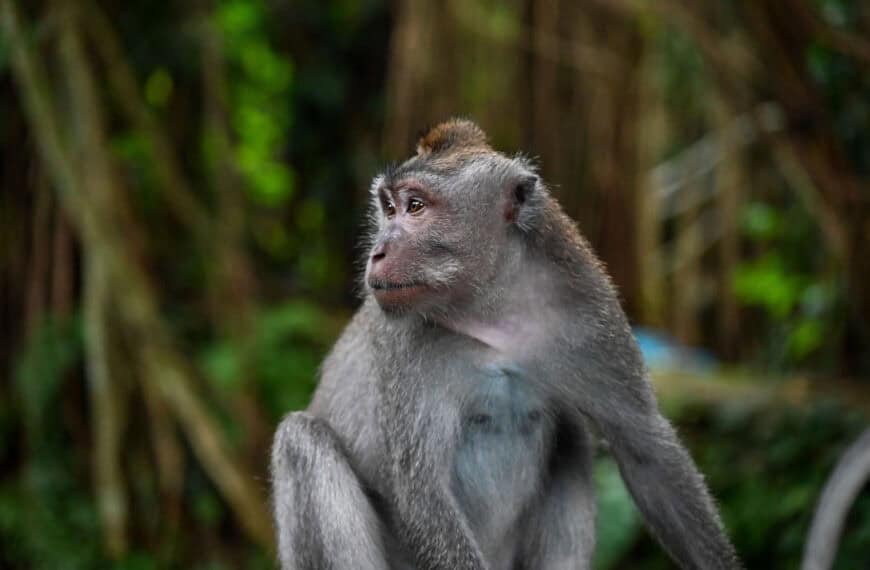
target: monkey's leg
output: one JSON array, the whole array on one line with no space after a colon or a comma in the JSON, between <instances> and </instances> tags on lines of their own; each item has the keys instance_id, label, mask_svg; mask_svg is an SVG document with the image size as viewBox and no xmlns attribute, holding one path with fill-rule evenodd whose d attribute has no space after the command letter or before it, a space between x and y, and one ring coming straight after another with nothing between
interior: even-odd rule
<instances>
[{"instance_id":1,"label":"monkey's leg","mask_svg":"<svg viewBox=\"0 0 870 570\"><path fill-rule=\"evenodd\" d=\"M406 377L397 375L391 384L383 382L380 387L385 395L383 400L389 407L381 416L389 456L397 535L419 570L484 570L488 568L474 536L451 488L452 467L458 438L456 431L461 423L457 415L457 409L444 398L395 398L402 391L387 387L411 383Z\"/></svg>"},{"instance_id":2,"label":"monkey's leg","mask_svg":"<svg viewBox=\"0 0 870 570\"><path fill-rule=\"evenodd\" d=\"M276 522L280 563L284 570L332 569L337 570L386 570L388 566L385 559L380 521L350 464L335 433L325 421L305 412L288 414L278 427L273 443L271 464L274 514Z\"/></svg>"},{"instance_id":3,"label":"monkey's leg","mask_svg":"<svg viewBox=\"0 0 870 570\"><path fill-rule=\"evenodd\" d=\"M563 425L558 428L557 439L548 486L540 501L536 503L527 520L520 568L526 569L569 570L586 570L590 568L595 546L596 512L595 490L592 479L592 451L588 436L580 426Z\"/></svg>"}]
</instances>

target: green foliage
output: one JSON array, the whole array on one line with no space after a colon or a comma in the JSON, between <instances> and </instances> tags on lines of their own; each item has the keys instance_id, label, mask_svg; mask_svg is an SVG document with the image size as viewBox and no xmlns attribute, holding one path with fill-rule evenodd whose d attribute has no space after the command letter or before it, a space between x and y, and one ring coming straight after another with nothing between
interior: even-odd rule
<instances>
[{"instance_id":1,"label":"green foliage","mask_svg":"<svg viewBox=\"0 0 870 570\"><path fill-rule=\"evenodd\" d=\"M215 527L222 521L226 514L225 509L219 498L209 491L203 491L201 490L192 497L192 514L195 519L209 527Z\"/></svg>"},{"instance_id":2,"label":"green foliage","mask_svg":"<svg viewBox=\"0 0 870 570\"><path fill-rule=\"evenodd\" d=\"M679 119L672 121L674 127L685 131L682 136L688 141L695 139L700 135L701 126L706 124L705 118L707 113L705 103L708 98L709 82L703 58L690 38L680 30L668 29L666 33L660 33L655 38L660 53L662 53L661 65L656 66L656 80L665 98L667 107L679 113ZM675 147L671 151L676 153L680 149Z\"/></svg>"},{"instance_id":3,"label":"green foliage","mask_svg":"<svg viewBox=\"0 0 870 570\"><path fill-rule=\"evenodd\" d=\"M152 72L145 81L145 98L148 104L154 107L161 108L166 106L172 94L174 86L172 78L167 69L162 66Z\"/></svg>"},{"instance_id":4,"label":"green foliage","mask_svg":"<svg viewBox=\"0 0 870 570\"><path fill-rule=\"evenodd\" d=\"M328 321L322 311L313 305L299 301L284 304L265 315L259 330L259 350L257 361L261 376L261 388L265 402L269 403L275 418L289 410L304 408L307 404L315 384L317 369L333 338L325 330L324 324Z\"/></svg>"},{"instance_id":5,"label":"green foliage","mask_svg":"<svg viewBox=\"0 0 870 570\"><path fill-rule=\"evenodd\" d=\"M781 214L774 208L767 204L759 202L751 202L745 206L743 213L742 226L742 230L747 237L757 242L768 242L783 234L783 220Z\"/></svg>"},{"instance_id":6,"label":"green foliage","mask_svg":"<svg viewBox=\"0 0 870 570\"><path fill-rule=\"evenodd\" d=\"M56 461L41 460L28 467L23 484L5 483L0 486L0 561L5 567L55 568L61 570L84 570L98 567L102 558L99 541L100 530L93 501L72 483L69 474L69 453L63 458ZM86 541L80 537L90 537Z\"/></svg>"},{"instance_id":7,"label":"green foliage","mask_svg":"<svg viewBox=\"0 0 870 570\"><path fill-rule=\"evenodd\" d=\"M746 568L790 569L799 567L807 532L821 488L844 450L866 426L863 415L826 402L818 402L803 409L732 406L715 409L695 407L684 409L677 421L684 439L716 499L727 530ZM870 560L866 546L870 530L870 496L865 493L852 509L834 569L867 568ZM623 554L612 568L653 570L673 568L673 563L647 532L640 532L628 551Z\"/></svg>"},{"instance_id":8,"label":"green foliage","mask_svg":"<svg viewBox=\"0 0 870 570\"><path fill-rule=\"evenodd\" d=\"M746 205L743 213L742 228L744 235L761 252L756 258L742 263L734 274L732 284L735 295L745 305L757 308L762 314L763 334L766 338L764 354L769 366L778 370L785 370L797 365L810 366L817 370L824 369L826 363L834 361L840 325L842 318L838 311L842 301L841 283L831 275L829 259L821 248L808 246L810 242L819 240L818 231L807 212L797 204L776 208L764 202L753 202Z\"/></svg>"},{"instance_id":9,"label":"green foliage","mask_svg":"<svg viewBox=\"0 0 870 570\"><path fill-rule=\"evenodd\" d=\"M776 318L782 319L790 315L796 306L807 283L801 276L790 272L784 267L782 258L774 252L752 262L743 264L738 270L734 277L733 287L737 296L747 304L761 306L771 315Z\"/></svg>"},{"instance_id":10,"label":"green foliage","mask_svg":"<svg viewBox=\"0 0 870 570\"><path fill-rule=\"evenodd\" d=\"M624 484L616 464L609 457L596 461L594 473L598 505L597 528L597 542L594 563L594 568L604 570L612 567L616 561L623 557L639 535L641 528L640 516Z\"/></svg>"},{"instance_id":11,"label":"green foliage","mask_svg":"<svg viewBox=\"0 0 870 570\"><path fill-rule=\"evenodd\" d=\"M834 50L827 42L813 42L806 52L806 66L825 98L825 112L829 114L834 132L843 143L851 164L860 175L866 176L870 175L870 102L870 74L866 74L866 68L858 59ZM859 24L866 16L864 2L852 0L817 0L820 14L833 28L861 37L863 33Z\"/></svg>"},{"instance_id":12,"label":"green foliage","mask_svg":"<svg viewBox=\"0 0 870 570\"><path fill-rule=\"evenodd\" d=\"M68 431L60 420L66 379L79 362L82 346L80 322L78 318L65 322L49 319L42 323L27 342L18 360L15 376L15 393L20 405L26 455L20 474L6 472L0 483L0 566L26 565L37 568L88 569L98 566L101 555L98 541L80 539L99 536L100 532L95 507L87 490L81 489L72 474L81 471L83 458L75 453L75 447L70 445ZM3 449L4 455L11 450Z\"/></svg>"},{"instance_id":13,"label":"green foliage","mask_svg":"<svg viewBox=\"0 0 870 570\"><path fill-rule=\"evenodd\" d=\"M62 322L50 318L45 320L38 326L20 354L14 378L17 396L20 400L24 426L31 439L28 443L37 451L43 449L38 445L45 442L53 442L54 435L46 427L52 424L56 412L64 378L81 356L82 348L82 335L80 319L77 317L68 321Z\"/></svg>"},{"instance_id":14,"label":"green foliage","mask_svg":"<svg viewBox=\"0 0 870 570\"><path fill-rule=\"evenodd\" d=\"M779 412L761 410L756 414L734 411L724 411L706 420L719 439L716 446L704 445L698 437L693 441L697 458L711 485L717 492L724 518L748 568L769 567L769 561L776 560L779 568L797 568L815 503L821 488L844 449L857 435L865 423L861 415L827 403L821 403L806 411L787 410ZM870 497L864 496L856 505L852 522L841 546L836 568L865 568L870 561L862 539L870 533Z\"/></svg>"},{"instance_id":15,"label":"green foliage","mask_svg":"<svg viewBox=\"0 0 870 570\"><path fill-rule=\"evenodd\" d=\"M0 72L3 72L9 64L9 50L8 46L3 37L0 37Z\"/></svg>"},{"instance_id":16,"label":"green foliage","mask_svg":"<svg viewBox=\"0 0 870 570\"><path fill-rule=\"evenodd\" d=\"M476 26L485 26L485 34L499 42L506 43L517 41L521 33L521 22L518 12L519 6L511 3L500 2L492 0L483 0L475 2L466 2L456 5L457 14L465 21L469 23L473 22ZM493 80L490 76L486 80Z\"/></svg>"},{"instance_id":17,"label":"green foliage","mask_svg":"<svg viewBox=\"0 0 870 570\"><path fill-rule=\"evenodd\" d=\"M146 237L143 257L160 284L162 309L180 341L198 356L212 388L231 397L244 390L264 403L271 420L307 405L321 361L343 322L320 307L352 304L350 270L368 179L382 163L378 133L383 128L389 39L396 19L384 0L300 0L290 4L251 0L219 0L211 23L225 58L231 148L221 149L215 132L201 132L203 64L200 21L192 21L192 6L147 2L105 3L142 88L144 100L166 126L194 194L211 214L216 197L208 195L203 179L218 173L227 149L241 172L246 200L244 240L266 299L291 299L259 310L245 339L211 339L214 323L201 302L209 288L211 249L179 237L179 223L165 215L166 199L156 180L153 151L143 134L129 127L101 82L113 149L132 197L131 205ZM0 400L0 566L73 569L111 567L104 557L91 486L88 409L82 380L81 327L76 319L67 323L48 321L39 327L18 358L14 378ZM822 404L807 412L683 410L689 442L720 501L728 526L749 567L796 567L817 492L839 453L861 427L862 419ZM823 370L835 357L844 293L810 213L792 199L755 187L741 222L750 259L734 274L734 290L757 326L752 339L764 364L779 371L800 367ZM180 566L195 568L270 568L270 556L244 542L227 504L194 459L184 465L183 527L160 536L160 498L147 430L132 429L124 466L133 499L132 532L136 550L112 567L135 570ZM660 64L655 67L678 145L695 139L709 128L712 79L693 39L644 10L641 25ZM870 74L855 60L818 41L807 48L806 65L825 101L824 113L859 173L870 174ZM474 49L461 55L461 81L452 86L472 108L487 109L496 94L519 89L515 74L493 72L484 45L501 45L506 54L512 42L524 41L527 14L519 4L485 0L455 3L450 12L484 27L472 31ZM614 463L598 460L594 473L599 492L599 537L595 568L671 568L671 563L645 533ZM866 544L870 541L870 500L863 496L852 514L838 564L840 568L867 568ZM863 3L852 0L817 0L818 11L830 25L854 33ZM32 26L33 53L51 53L56 27L47 19ZM497 126L511 143L519 139L519 126ZM224 551L201 552L203 539L226 546ZM226 432L241 439L239 423L226 417ZM0 37L0 72L8 67L8 50ZM736 11L730 2L715 8L717 14ZM35 3L25 11L36 15L42 7ZM201 143L202 154L185 152Z\"/></svg>"},{"instance_id":18,"label":"green foliage","mask_svg":"<svg viewBox=\"0 0 870 570\"><path fill-rule=\"evenodd\" d=\"M140 552L133 552L125 558L125 559L114 565L115 570L158 570L159 566L155 559L151 555Z\"/></svg>"},{"instance_id":19,"label":"green foliage","mask_svg":"<svg viewBox=\"0 0 870 570\"><path fill-rule=\"evenodd\" d=\"M238 383L244 374L243 368L247 362L256 385L273 418L277 418L288 411L305 407L314 388L318 366L334 338L335 330L328 324L329 320L322 310L307 302L297 300L286 302L262 311L258 316L250 345L242 347L229 341L220 342L208 348L204 353L201 360L204 368L214 383L225 390L239 389Z\"/></svg>"},{"instance_id":20,"label":"green foliage","mask_svg":"<svg viewBox=\"0 0 870 570\"><path fill-rule=\"evenodd\" d=\"M113 138L111 142L113 153L127 166L128 174L135 183L131 186L137 199L137 203L143 214L152 214L158 210L161 205L159 188L155 171L153 150L148 139L139 132L134 130L130 130Z\"/></svg>"},{"instance_id":21,"label":"green foliage","mask_svg":"<svg viewBox=\"0 0 870 570\"><path fill-rule=\"evenodd\" d=\"M293 171L281 159L292 117L286 104L294 70L289 60L271 47L264 28L264 21L267 17L264 7L259 0L226 0L219 5L214 21L225 41L225 53L232 72L232 124L238 139L235 152L239 167L247 181L250 194L258 204L273 206L286 202L292 195L294 184Z\"/></svg>"}]
</instances>

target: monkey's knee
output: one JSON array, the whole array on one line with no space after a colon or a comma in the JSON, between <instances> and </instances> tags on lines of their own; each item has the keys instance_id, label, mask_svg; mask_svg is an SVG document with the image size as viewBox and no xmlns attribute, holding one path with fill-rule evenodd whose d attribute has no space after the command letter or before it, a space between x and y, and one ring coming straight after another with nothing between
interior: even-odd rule
<instances>
[{"instance_id":1,"label":"monkey's knee","mask_svg":"<svg viewBox=\"0 0 870 570\"><path fill-rule=\"evenodd\" d=\"M336 436L326 421L304 411L298 411L287 414L281 421L276 430L274 444L285 447L297 441L320 441L330 443Z\"/></svg>"},{"instance_id":2,"label":"monkey's knee","mask_svg":"<svg viewBox=\"0 0 870 570\"><path fill-rule=\"evenodd\" d=\"M297 471L312 467L319 455L339 453L337 436L325 421L306 412L292 412L283 419L276 430L273 441L272 450L272 462L273 474L280 471Z\"/></svg>"},{"instance_id":3,"label":"monkey's knee","mask_svg":"<svg viewBox=\"0 0 870 570\"><path fill-rule=\"evenodd\" d=\"M342 570L359 569L386 570L380 522L344 452L337 436L327 422L306 412L294 412L285 417L275 432L272 453L272 497L282 569L332 568Z\"/></svg>"},{"instance_id":4,"label":"monkey's knee","mask_svg":"<svg viewBox=\"0 0 870 570\"><path fill-rule=\"evenodd\" d=\"M360 481L336 434L326 421L305 412L294 412L286 416L279 425L274 436L272 452L272 480L273 500L277 509L282 503L300 508L305 503L318 510L337 510L336 501L355 509L360 509L368 513L370 509Z\"/></svg>"}]
</instances>

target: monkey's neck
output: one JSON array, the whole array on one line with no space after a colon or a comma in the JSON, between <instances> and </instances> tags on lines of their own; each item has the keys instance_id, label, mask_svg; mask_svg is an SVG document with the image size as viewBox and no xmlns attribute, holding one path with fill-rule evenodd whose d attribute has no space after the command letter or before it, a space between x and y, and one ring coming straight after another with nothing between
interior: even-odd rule
<instances>
[{"instance_id":1,"label":"monkey's neck","mask_svg":"<svg viewBox=\"0 0 870 570\"><path fill-rule=\"evenodd\" d=\"M560 316L554 309L553 294L555 284L548 279L553 273L538 267L538 261L529 260L524 256L518 256L502 266L504 270L494 278L487 292L486 299L470 305L446 318L437 320L439 325L457 334L464 335L481 343L506 356L519 358L538 347L557 326Z\"/></svg>"}]
</instances>

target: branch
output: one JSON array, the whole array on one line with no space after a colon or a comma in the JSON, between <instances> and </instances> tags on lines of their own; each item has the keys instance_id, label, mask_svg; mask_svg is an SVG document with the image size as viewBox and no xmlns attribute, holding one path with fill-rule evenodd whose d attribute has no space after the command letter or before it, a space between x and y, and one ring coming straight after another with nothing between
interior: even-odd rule
<instances>
[{"instance_id":1,"label":"branch","mask_svg":"<svg viewBox=\"0 0 870 570\"><path fill-rule=\"evenodd\" d=\"M58 118L50 96L50 85L44 68L31 52L23 33L19 13L13 0L0 0L0 23L7 38L14 81L18 84L21 99L37 141L37 150L54 178L54 182L61 195L64 207L70 211L70 217L77 225L77 229L91 240L96 239L91 230L92 226L81 222L91 217L74 198L79 191L78 182L61 139Z\"/></svg>"},{"instance_id":2,"label":"branch","mask_svg":"<svg viewBox=\"0 0 870 570\"><path fill-rule=\"evenodd\" d=\"M189 374L186 365L177 352L169 349L163 343L151 341L142 346L142 357L149 380L157 385L163 395L170 403L191 443L194 452L216 484L236 514L246 532L260 544L272 548L273 534L271 517L265 507L265 501L252 484L254 480L231 461L220 437L221 429L214 421L206 408L190 387Z\"/></svg>"},{"instance_id":3,"label":"branch","mask_svg":"<svg viewBox=\"0 0 870 570\"><path fill-rule=\"evenodd\" d=\"M148 140L153 153L154 168L163 190L162 194L177 220L191 228L194 234L201 243L207 243L210 238L212 224L206 211L194 196L176 158L177 154L165 132L141 96L141 90L124 53L120 40L105 14L95 2L87 1L84 24L96 53L101 57L117 102L129 120Z\"/></svg>"},{"instance_id":4,"label":"branch","mask_svg":"<svg viewBox=\"0 0 870 570\"><path fill-rule=\"evenodd\" d=\"M164 506L163 515L169 534L176 531L180 518L184 471L184 454L176 435L176 421L154 382L143 380L140 384L151 429L160 490ZM140 375L148 374L145 367L141 366Z\"/></svg>"},{"instance_id":5,"label":"branch","mask_svg":"<svg viewBox=\"0 0 870 570\"><path fill-rule=\"evenodd\" d=\"M827 570L832 567L847 516L854 502L870 476L870 429L867 429L844 453L825 486L819 500L805 547L801 570Z\"/></svg>"},{"instance_id":6,"label":"branch","mask_svg":"<svg viewBox=\"0 0 870 570\"><path fill-rule=\"evenodd\" d=\"M110 556L115 559L121 558L127 550L127 497L121 465L121 416L116 391L113 387L109 335L107 327L111 286L106 268L99 256L86 252L84 288L84 308L87 375L92 408L94 452L93 459L94 482L98 508L103 525L104 539Z\"/></svg>"},{"instance_id":7,"label":"branch","mask_svg":"<svg viewBox=\"0 0 870 570\"><path fill-rule=\"evenodd\" d=\"M737 404L743 407L800 407L811 406L822 400L832 400L846 408L856 410L870 418L870 388L863 382L838 379L828 379L813 381L801 377L778 381L769 378L741 375L739 380L723 374L704 375L664 370L653 370L651 374L657 395L663 403L678 402L706 405L718 405Z\"/></svg>"}]
</instances>

